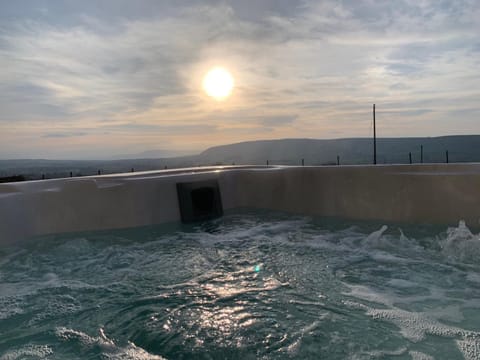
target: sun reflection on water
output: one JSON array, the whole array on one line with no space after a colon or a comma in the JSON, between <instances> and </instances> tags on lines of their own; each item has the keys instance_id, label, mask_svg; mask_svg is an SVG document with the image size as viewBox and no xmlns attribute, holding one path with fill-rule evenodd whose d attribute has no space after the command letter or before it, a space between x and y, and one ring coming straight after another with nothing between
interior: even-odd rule
<instances>
[{"instance_id":1,"label":"sun reflection on water","mask_svg":"<svg viewBox=\"0 0 480 360\"><path fill-rule=\"evenodd\" d=\"M168 316L163 318L162 330L168 332L175 332L179 334L184 334L185 340L198 346L203 346L205 341L212 341L220 345L241 347L244 340L239 335L249 328L254 328L263 320L257 309L258 303L263 303L268 300L270 292L286 285L270 275L261 276L256 270L259 265L255 265L252 270L251 266L235 271L212 271L216 276L204 276L209 279L202 278L189 282L187 288L180 291L171 289L170 296L176 298L187 298L191 300L187 305L178 307L170 310ZM185 327L185 331L179 331L179 326Z\"/></svg>"}]
</instances>

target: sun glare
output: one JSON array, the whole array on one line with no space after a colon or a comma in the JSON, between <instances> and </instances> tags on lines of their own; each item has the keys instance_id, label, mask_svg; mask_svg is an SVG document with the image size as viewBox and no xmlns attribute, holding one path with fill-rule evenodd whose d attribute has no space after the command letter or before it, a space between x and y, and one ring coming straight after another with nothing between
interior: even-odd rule
<instances>
[{"instance_id":1,"label":"sun glare","mask_svg":"<svg viewBox=\"0 0 480 360\"><path fill-rule=\"evenodd\" d=\"M225 99L231 94L234 84L234 80L231 74L225 69L220 67L216 67L207 72L203 79L203 88L208 96L220 101Z\"/></svg>"}]
</instances>

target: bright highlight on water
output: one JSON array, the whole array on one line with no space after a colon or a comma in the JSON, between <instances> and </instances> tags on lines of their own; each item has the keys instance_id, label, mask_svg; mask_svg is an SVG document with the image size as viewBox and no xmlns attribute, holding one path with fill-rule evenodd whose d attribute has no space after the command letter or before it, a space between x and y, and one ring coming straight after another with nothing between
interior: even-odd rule
<instances>
[{"instance_id":1,"label":"bright highlight on water","mask_svg":"<svg viewBox=\"0 0 480 360\"><path fill-rule=\"evenodd\" d=\"M382 226L383 224L359 223L247 212L193 227L176 225L117 231L46 237L19 247L0 250L0 359L233 359L319 359L375 359L476 359L480 349L480 240L462 223L452 228Z\"/></svg>"}]
</instances>

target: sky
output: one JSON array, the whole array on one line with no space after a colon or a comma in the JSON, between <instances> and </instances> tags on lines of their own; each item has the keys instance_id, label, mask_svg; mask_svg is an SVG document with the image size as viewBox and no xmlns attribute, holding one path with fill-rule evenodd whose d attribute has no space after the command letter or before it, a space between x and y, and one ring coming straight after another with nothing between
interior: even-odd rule
<instances>
[{"instance_id":1,"label":"sky","mask_svg":"<svg viewBox=\"0 0 480 360\"><path fill-rule=\"evenodd\" d=\"M367 137L372 135L372 103L377 105L377 137L430 136L480 133L480 0L338 0L240 0L236 1L128 0L17 0L0 2L0 158L102 159L160 149L167 155L194 153L215 145L258 139ZM212 100L202 89L202 80L208 70L217 66L225 67L232 74L235 84L232 94L223 101Z\"/></svg>"}]
</instances>

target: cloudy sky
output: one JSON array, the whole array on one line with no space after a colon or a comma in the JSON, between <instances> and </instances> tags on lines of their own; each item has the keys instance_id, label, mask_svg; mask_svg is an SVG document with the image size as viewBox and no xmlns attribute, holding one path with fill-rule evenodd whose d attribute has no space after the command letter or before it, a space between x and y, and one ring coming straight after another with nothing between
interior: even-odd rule
<instances>
[{"instance_id":1,"label":"cloudy sky","mask_svg":"<svg viewBox=\"0 0 480 360\"><path fill-rule=\"evenodd\" d=\"M480 133L480 0L346 0L342 1L276 0L200 1L152 0L113 0L77 1L17 0L0 2L0 158L103 158L158 149L181 153L202 150L210 146L247 140L295 137L322 138L365 137L371 135L371 105L377 103L378 136L427 136ZM202 77L214 66L222 66L232 72L236 88L227 100L219 102L207 96L202 89Z\"/></svg>"}]
</instances>

